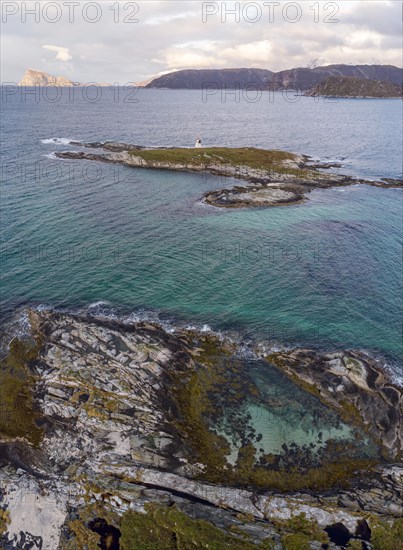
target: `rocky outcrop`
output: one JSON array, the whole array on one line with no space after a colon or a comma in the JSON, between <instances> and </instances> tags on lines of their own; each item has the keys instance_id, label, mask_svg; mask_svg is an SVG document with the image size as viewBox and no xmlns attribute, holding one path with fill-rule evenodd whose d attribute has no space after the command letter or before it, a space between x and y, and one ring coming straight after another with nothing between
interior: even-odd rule
<instances>
[{"instance_id":1,"label":"rocky outcrop","mask_svg":"<svg viewBox=\"0 0 403 550\"><path fill-rule=\"evenodd\" d=\"M72 87L78 87L85 85L78 82L75 82L63 76L56 77L49 74L45 72L32 69L27 69L23 77L18 85L23 86L31 87L36 86L44 87L49 86ZM108 87L112 85L107 83L102 82L97 84L91 83L97 86L104 87Z\"/></svg>"},{"instance_id":2,"label":"rocky outcrop","mask_svg":"<svg viewBox=\"0 0 403 550\"><path fill-rule=\"evenodd\" d=\"M305 200L304 195L296 190L291 190L292 185L288 186L287 190L284 189L284 183L280 182L273 182L275 183L266 184L259 187L237 187L210 192L205 195L205 202L210 205L225 208L265 207L270 206L283 206L300 203Z\"/></svg>"},{"instance_id":3,"label":"rocky outcrop","mask_svg":"<svg viewBox=\"0 0 403 550\"><path fill-rule=\"evenodd\" d=\"M44 72L31 69L28 69L19 84L19 86L61 86L63 87L80 86L80 84L72 81L64 76L55 77L48 74Z\"/></svg>"},{"instance_id":4,"label":"rocky outcrop","mask_svg":"<svg viewBox=\"0 0 403 550\"><path fill-rule=\"evenodd\" d=\"M376 98L401 98L403 94L403 88L392 83L378 80L374 80L345 76L331 76L304 94L308 96L340 97Z\"/></svg>"},{"instance_id":5,"label":"rocky outcrop","mask_svg":"<svg viewBox=\"0 0 403 550\"><path fill-rule=\"evenodd\" d=\"M273 362L293 379L303 383L304 387L317 395L329 405L351 421L359 422L380 444L386 457L390 460L402 461L403 457L403 400L402 389L391 381L386 372L382 371L373 359L354 352L338 352L326 354L319 354L312 350L295 350L288 352L280 352L272 354L268 357L269 361Z\"/></svg>"}]
</instances>

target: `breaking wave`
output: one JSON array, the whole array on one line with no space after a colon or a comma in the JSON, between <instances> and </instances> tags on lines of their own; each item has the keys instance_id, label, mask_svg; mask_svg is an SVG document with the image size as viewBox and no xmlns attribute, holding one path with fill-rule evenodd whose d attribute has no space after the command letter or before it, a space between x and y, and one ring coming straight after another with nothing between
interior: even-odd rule
<instances>
[{"instance_id":1,"label":"breaking wave","mask_svg":"<svg viewBox=\"0 0 403 550\"><path fill-rule=\"evenodd\" d=\"M71 139L62 137L63 138L46 138L41 140L41 143L47 145L51 144L52 145L68 145L70 144L72 140Z\"/></svg>"}]
</instances>

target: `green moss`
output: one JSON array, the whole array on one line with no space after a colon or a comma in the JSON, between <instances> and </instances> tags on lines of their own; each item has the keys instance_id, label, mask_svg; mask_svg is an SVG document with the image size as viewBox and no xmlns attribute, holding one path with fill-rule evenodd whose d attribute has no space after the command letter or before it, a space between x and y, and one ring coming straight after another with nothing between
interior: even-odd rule
<instances>
[{"instance_id":1,"label":"green moss","mask_svg":"<svg viewBox=\"0 0 403 550\"><path fill-rule=\"evenodd\" d=\"M66 537L62 536L60 544L60 548L64 550L99 550L100 535L92 530L88 527L89 523L96 518L103 518L108 524L118 528L120 519L114 511L109 509L105 503L96 503L83 506L78 509L77 517L71 520L66 523L67 530ZM91 484L91 489L96 491L97 487ZM87 489L89 490L90 483Z\"/></svg>"},{"instance_id":2,"label":"green moss","mask_svg":"<svg viewBox=\"0 0 403 550\"><path fill-rule=\"evenodd\" d=\"M7 529L7 527L10 522L9 512L8 511L3 509L4 508L0 508L0 535L6 533Z\"/></svg>"},{"instance_id":3,"label":"green moss","mask_svg":"<svg viewBox=\"0 0 403 550\"><path fill-rule=\"evenodd\" d=\"M266 150L254 148L230 148L212 147L214 148L189 149L181 148L146 150L135 151L130 154L135 156L139 156L145 160L150 161L179 163L196 165L215 164L229 164L232 166L248 166L252 168L269 169L275 164L280 163L286 160L295 160L295 155L291 153L277 150Z\"/></svg>"},{"instance_id":4,"label":"green moss","mask_svg":"<svg viewBox=\"0 0 403 550\"><path fill-rule=\"evenodd\" d=\"M390 523L386 522L378 522L373 525L371 523L371 543L373 550L403 550L403 518L399 518Z\"/></svg>"},{"instance_id":5,"label":"green moss","mask_svg":"<svg viewBox=\"0 0 403 550\"><path fill-rule=\"evenodd\" d=\"M34 408L33 391L36 379L29 368L37 359L41 345L40 341L28 343L15 338L10 344L8 355L0 363L0 434L7 437L25 437L35 445L39 444L43 432L35 424L35 420L38 415Z\"/></svg>"},{"instance_id":6,"label":"green moss","mask_svg":"<svg viewBox=\"0 0 403 550\"><path fill-rule=\"evenodd\" d=\"M279 469L271 469L259 467L255 467L250 473L249 479L250 483L258 487L276 490L283 492L287 492L297 490L325 490L331 488L347 488L354 471L360 470L361 475L365 475L365 471L370 469L377 462L368 460L348 459L343 459L336 462L330 462L318 467L308 469L302 472L299 468Z\"/></svg>"},{"instance_id":7,"label":"green moss","mask_svg":"<svg viewBox=\"0 0 403 550\"><path fill-rule=\"evenodd\" d=\"M255 461L256 448L250 443L249 443L239 448L238 455L235 467L236 476L240 483L248 483L251 477L251 473L254 469Z\"/></svg>"},{"instance_id":8,"label":"green moss","mask_svg":"<svg viewBox=\"0 0 403 550\"><path fill-rule=\"evenodd\" d=\"M225 169L226 166L233 167L246 167L265 171L270 173L287 174L307 179L313 177L318 174L314 170L300 169L286 163L286 161L296 161L296 156L292 153L276 150L266 150L254 148L226 148L217 147L213 148L189 149L180 148L132 151L130 154L136 157L140 157L146 161L149 166L157 166L161 163L166 167L170 165L179 164L186 168L204 168L207 170L211 167L219 166Z\"/></svg>"},{"instance_id":9,"label":"green moss","mask_svg":"<svg viewBox=\"0 0 403 550\"><path fill-rule=\"evenodd\" d=\"M271 541L265 541L260 545L253 544L224 532L207 521L193 519L173 507L168 508L152 504L146 505L147 515L131 511L125 513L122 519L120 527L122 535L120 541L122 550L169 550L190 549L229 550L235 549L239 550L269 549Z\"/></svg>"},{"instance_id":10,"label":"green moss","mask_svg":"<svg viewBox=\"0 0 403 550\"><path fill-rule=\"evenodd\" d=\"M289 534L283 537L282 542L283 546L285 550L310 550L311 548L310 542L310 538L306 535L299 533Z\"/></svg>"},{"instance_id":11,"label":"green moss","mask_svg":"<svg viewBox=\"0 0 403 550\"><path fill-rule=\"evenodd\" d=\"M314 541L324 544L329 543L329 537L318 525L316 521L308 520L305 513L300 514L292 517L288 520L278 520L274 522L275 525L282 535L282 543L285 550L310 550L311 546L310 543Z\"/></svg>"},{"instance_id":12,"label":"green moss","mask_svg":"<svg viewBox=\"0 0 403 550\"><path fill-rule=\"evenodd\" d=\"M319 527L317 522L312 520L308 520L305 513L303 512L290 518L285 524L286 528L296 533L300 533L308 536L312 539L324 543L328 543L329 539L326 533L321 529Z\"/></svg>"},{"instance_id":13,"label":"green moss","mask_svg":"<svg viewBox=\"0 0 403 550\"><path fill-rule=\"evenodd\" d=\"M363 550L363 546L361 541L355 539L351 539L353 540L350 540L348 545L347 546L347 550Z\"/></svg>"},{"instance_id":14,"label":"green moss","mask_svg":"<svg viewBox=\"0 0 403 550\"><path fill-rule=\"evenodd\" d=\"M203 478L213 482L231 482L231 467L227 462L226 456L230 453L230 447L226 438L214 432L210 427L216 419L220 418L228 408L242 402L245 397L243 389L251 395L259 391L253 384L244 383L240 363L229 358L229 350L223 347L216 337L205 337L195 342L194 346L197 350L194 356L197 363L194 370L185 377L172 375L171 386L174 390L174 397L177 404L177 411L172 420L181 434L182 438L187 444L188 453L190 461L204 464L206 468L203 474Z\"/></svg>"},{"instance_id":15,"label":"green moss","mask_svg":"<svg viewBox=\"0 0 403 550\"><path fill-rule=\"evenodd\" d=\"M99 545L100 537L96 532L91 531L81 520L77 519L69 522L68 527L70 531L74 536L74 538L68 542L65 546L66 549L71 550L77 550L81 549L92 550L99 550Z\"/></svg>"}]
</instances>

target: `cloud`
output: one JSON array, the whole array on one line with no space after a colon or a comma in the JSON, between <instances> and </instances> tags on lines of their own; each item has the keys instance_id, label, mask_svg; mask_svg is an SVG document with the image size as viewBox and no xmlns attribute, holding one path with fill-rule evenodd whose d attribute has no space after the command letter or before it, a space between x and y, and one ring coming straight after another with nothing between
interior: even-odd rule
<instances>
[{"instance_id":1,"label":"cloud","mask_svg":"<svg viewBox=\"0 0 403 550\"><path fill-rule=\"evenodd\" d=\"M51 45L43 45L42 48L53 52L56 52L56 60L62 61L63 62L67 62L73 59L70 53L69 48Z\"/></svg>"},{"instance_id":2,"label":"cloud","mask_svg":"<svg viewBox=\"0 0 403 550\"><path fill-rule=\"evenodd\" d=\"M193 16L198 15L198 12L191 11L193 12L187 12L176 14L151 17L143 22L146 25L154 26L163 25L170 23L176 22L180 20L187 19Z\"/></svg>"},{"instance_id":3,"label":"cloud","mask_svg":"<svg viewBox=\"0 0 403 550\"><path fill-rule=\"evenodd\" d=\"M266 68L274 71L309 65L318 58L324 59L323 64L342 63L370 63L375 57L379 62L402 66L400 42L401 18L401 2L346 0L338 2L337 24L329 24L324 21L331 11L328 0L313 2L297 1L303 12L300 22L288 23L282 12L289 0L279 0L280 4L273 9L274 16L271 22L266 3L258 2L262 7L262 19L252 24L244 16L238 24L230 14L224 23L220 12L203 23L202 12L203 3L189 0L139 0L138 24L124 23L130 13L130 3L120 3L119 22L117 18L116 2L105 0L98 3L102 8L102 18L95 24L88 24L79 5L75 11L74 26L69 22L68 11L63 1L63 16L59 22L48 24L42 14L38 23L33 16L27 17L26 23L21 23L21 13L9 17L6 24L2 25L1 50L2 77L4 81L19 81L28 66L54 74L62 73L77 81L128 82L142 81L155 74L183 68L224 68L245 66ZM248 0L238 0L242 13L253 19L254 9L245 10L247 6L259 4ZM319 21L315 23L315 14L311 5L319 6ZM226 0L228 9L236 4Z\"/></svg>"}]
</instances>

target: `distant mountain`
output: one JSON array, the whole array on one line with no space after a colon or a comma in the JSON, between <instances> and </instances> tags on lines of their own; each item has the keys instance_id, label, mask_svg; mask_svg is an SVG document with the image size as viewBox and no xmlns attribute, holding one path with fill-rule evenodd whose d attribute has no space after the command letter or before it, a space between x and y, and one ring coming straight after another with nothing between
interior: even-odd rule
<instances>
[{"instance_id":1,"label":"distant mountain","mask_svg":"<svg viewBox=\"0 0 403 550\"><path fill-rule=\"evenodd\" d=\"M63 76L56 77L44 72L32 69L27 69L22 79L19 84L19 86L55 86L57 85L62 87L83 86L83 84L76 82L74 82L67 78ZM106 87L111 85L106 83L99 83L98 86Z\"/></svg>"},{"instance_id":2,"label":"distant mountain","mask_svg":"<svg viewBox=\"0 0 403 550\"><path fill-rule=\"evenodd\" d=\"M386 81L401 86L403 78L403 69L389 65L346 65L340 64L310 68L298 68L286 70L275 73L265 69L237 69L183 70L170 73L154 79L145 86L149 88L192 89L202 89L207 83L211 83L218 87L224 86L229 89L231 88L253 86L259 88L276 90L291 89L302 91L308 90L331 76L349 76L374 80Z\"/></svg>"},{"instance_id":3,"label":"distant mountain","mask_svg":"<svg viewBox=\"0 0 403 550\"><path fill-rule=\"evenodd\" d=\"M403 76L403 69L389 65L350 65L340 64L338 65L320 66L312 69L306 68L297 68L278 72L274 74L270 82L270 89L277 90L288 88L304 91L309 89L323 81L330 76L348 76L366 79L385 81L402 86Z\"/></svg>"},{"instance_id":4,"label":"distant mountain","mask_svg":"<svg viewBox=\"0 0 403 550\"><path fill-rule=\"evenodd\" d=\"M403 89L402 87L389 82L364 78L358 78L351 76L331 76L314 87L303 95L315 96L338 97L358 97L379 98L402 97Z\"/></svg>"},{"instance_id":5,"label":"distant mountain","mask_svg":"<svg viewBox=\"0 0 403 550\"><path fill-rule=\"evenodd\" d=\"M169 73L154 79L144 87L149 88L193 89L201 89L205 86L210 83L217 88L223 86L229 89L250 87L259 88L265 88L268 84L274 72L264 69L244 68L238 69L216 69L198 70L194 69L177 71Z\"/></svg>"}]
</instances>

